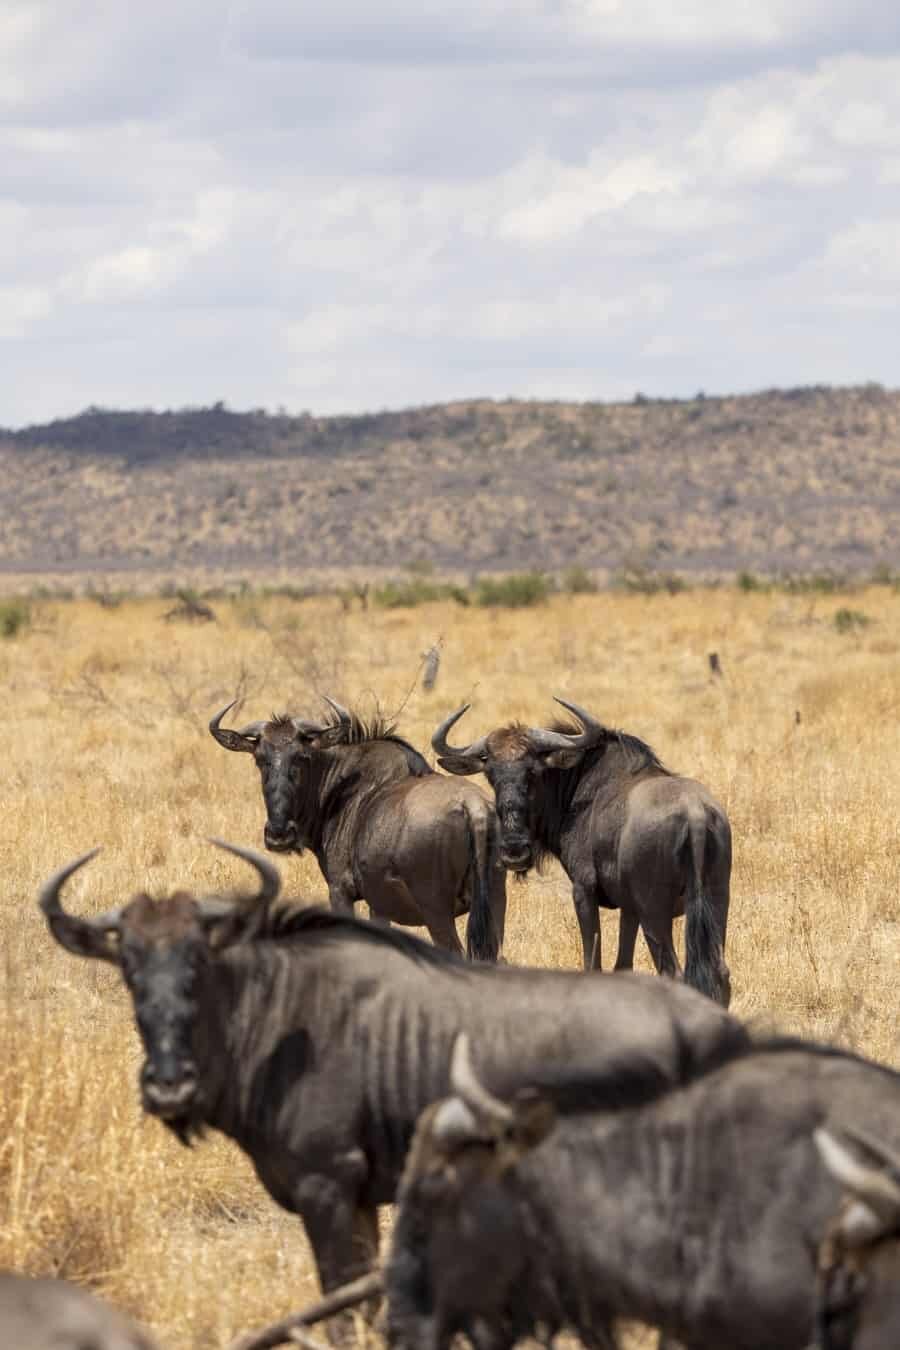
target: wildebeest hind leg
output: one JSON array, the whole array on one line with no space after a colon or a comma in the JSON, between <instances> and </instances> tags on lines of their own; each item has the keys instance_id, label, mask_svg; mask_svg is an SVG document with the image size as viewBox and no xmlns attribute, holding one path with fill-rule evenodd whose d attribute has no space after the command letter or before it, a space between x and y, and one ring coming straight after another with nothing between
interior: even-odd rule
<instances>
[{"instance_id":1,"label":"wildebeest hind leg","mask_svg":"<svg viewBox=\"0 0 900 1350\"><path fill-rule=\"evenodd\" d=\"M637 916L633 909L623 905L620 911L620 920L617 955L614 970L629 970L633 969L635 947L639 924Z\"/></svg>"},{"instance_id":2,"label":"wildebeest hind leg","mask_svg":"<svg viewBox=\"0 0 900 1350\"><path fill-rule=\"evenodd\" d=\"M660 927L654 931L650 931L644 926L644 935L655 966L659 974L675 978L680 978L682 973L680 964L673 944L670 920L667 928Z\"/></svg>"},{"instance_id":3,"label":"wildebeest hind leg","mask_svg":"<svg viewBox=\"0 0 900 1350\"><path fill-rule=\"evenodd\" d=\"M582 940L584 969L602 969L599 919L599 904L593 888L575 883L573 887L573 900Z\"/></svg>"}]
</instances>

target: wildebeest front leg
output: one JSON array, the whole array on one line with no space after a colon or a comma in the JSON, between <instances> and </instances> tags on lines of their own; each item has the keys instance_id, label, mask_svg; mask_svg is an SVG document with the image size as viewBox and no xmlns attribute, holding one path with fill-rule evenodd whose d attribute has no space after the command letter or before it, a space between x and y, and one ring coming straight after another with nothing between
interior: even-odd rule
<instances>
[{"instance_id":1,"label":"wildebeest front leg","mask_svg":"<svg viewBox=\"0 0 900 1350\"><path fill-rule=\"evenodd\" d=\"M633 969L635 947L639 925L637 915L630 907L623 906L620 911L620 920L617 955L615 965L615 970L629 970Z\"/></svg>"},{"instance_id":2,"label":"wildebeest front leg","mask_svg":"<svg viewBox=\"0 0 900 1350\"><path fill-rule=\"evenodd\" d=\"M368 1271L376 1264L378 1256L378 1232L377 1209L359 1204L355 1192L326 1176L316 1175L305 1180L299 1200L300 1209L307 1235L313 1250L322 1290L326 1293ZM335 1319L329 1329L329 1339L336 1344L353 1343L352 1320L348 1314Z\"/></svg>"},{"instance_id":3,"label":"wildebeest front leg","mask_svg":"<svg viewBox=\"0 0 900 1350\"><path fill-rule=\"evenodd\" d=\"M599 903L593 888L576 883L573 887L573 900L581 934L583 949L584 970L602 969L601 954L601 941L599 921Z\"/></svg>"},{"instance_id":4,"label":"wildebeest front leg","mask_svg":"<svg viewBox=\"0 0 900 1350\"><path fill-rule=\"evenodd\" d=\"M356 892L355 884L350 880L343 879L335 882L329 882L329 903L331 908L338 913L353 914L355 901L359 898Z\"/></svg>"}]
</instances>

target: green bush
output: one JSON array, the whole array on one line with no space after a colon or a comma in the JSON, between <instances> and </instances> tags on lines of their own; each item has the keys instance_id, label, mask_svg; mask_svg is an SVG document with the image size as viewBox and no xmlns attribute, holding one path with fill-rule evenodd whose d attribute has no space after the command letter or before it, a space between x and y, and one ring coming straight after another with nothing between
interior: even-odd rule
<instances>
[{"instance_id":1,"label":"green bush","mask_svg":"<svg viewBox=\"0 0 900 1350\"><path fill-rule=\"evenodd\" d=\"M530 606L544 602L552 589L550 579L540 571L531 571L526 573L514 574L500 578L483 578L477 583L476 600L478 605L516 608Z\"/></svg>"},{"instance_id":2,"label":"green bush","mask_svg":"<svg viewBox=\"0 0 900 1350\"><path fill-rule=\"evenodd\" d=\"M864 612L844 607L835 612L833 619L834 626L839 634L845 634L857 631L869 625L873 620Z\"/></svg>"},{"instance_id":3,"label":"green bush","mask_svg":"<svg viewBox=\"0 0 900 1350\"><path fill-rule=\"evenodd\" d=\"M789 594L823 594L830 595L851 590L855 587L845 575L828 572L805 575L798 575L785 578L782 583L782 589Z\"/></svg>"},{"instance_id":4,"label":"green bush","mask_svg":"<svg viewBox=\"0 0 900 1350\"><path fill-rule=\"evenodd\" d=\"M627 567L615 576L614 584L628 593L650 595L664 593L675 596L689 588L685 579L675 573L659 572L648 570L642 567Z\"/></svg>"},{"instance_id":5,"label":"green bush","mask_svg":"<svg viewBox=\"0 0 900 1350\"><path fill-rule=\"evenodd\" d=\"M376 604L385 608L403 608L414 607L421 604L451 599L462 605L469 605L469 594L464 588L450 583L430 580L427 575L415 574L402 580L391 580L374 590L374 599Z\"/></svg>"},{"instance_id":6,"label":"green bush","mask_svg":"<svg viewBox=\"0 0 900 1350\"><path fill-rule=\"evenodd\" d=\"M592 575L583 566L573 565L565 570L562 577L562 589L569 594L592 594L597 592L598 586Z\"/></svg>"},{"instance_id":7,"label":"green bush","mask_svg":"<svg viewBox=\"0 0 900 1350\"><path fill-rule=\"evenodd\" d=\"M739 589L746 593L767 591L770 589L769 584L765 582L753 573L746 571L741 571L737 577L737 584Z\"/></svg>"},{"instance_id":8,"label":"green bush","mask_svg":"<svg viewBox=\"0 0 900 1350\"><path fill-rule=\"evenodd\" d=\"M14 599L0 603L0 635L4 638L13 638L26 630L31 620L31 608L25 600Z\"/></svg>"}]
</instances>

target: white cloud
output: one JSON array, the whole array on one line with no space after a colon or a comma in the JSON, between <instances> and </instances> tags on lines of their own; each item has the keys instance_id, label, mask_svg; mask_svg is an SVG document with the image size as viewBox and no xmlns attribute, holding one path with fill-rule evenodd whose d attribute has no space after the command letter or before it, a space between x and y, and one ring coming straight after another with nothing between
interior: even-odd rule
<instances>
[{"instance_id":1,"label":"white cloud","mask_svg":"<svg viewBox=\"0 0 900 1350\"><path fill-rule=\"evenodd\" d=\"M34 323L44 317L50 310L51 302L49 294L37 287L8 286L0 286L0 339L14 339L26 336Z\"/></svg>"},{"instance_id":2,"label":"white cloud","mask_svg":"<svg viewBox=\"0 0 900 1350\"><path fill-rule=\"evenodd\" d=\"M656 195L674 191L679 185L678 175L658 163L652 155L642 155L611 162L606 155L594 152L584 166L568 166L552 162L542 155L522 166L511 185L511 195L525 198L509 206L497 223L500 237L532 244L540 244L578 232L595 216L620 210L642 194Z\"/></svg>"}]
</instances>

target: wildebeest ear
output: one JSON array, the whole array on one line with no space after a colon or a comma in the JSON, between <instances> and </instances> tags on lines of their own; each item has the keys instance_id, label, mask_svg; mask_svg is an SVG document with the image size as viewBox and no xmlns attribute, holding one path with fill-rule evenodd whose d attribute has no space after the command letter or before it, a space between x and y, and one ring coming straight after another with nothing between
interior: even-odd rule
<instances>
[{"instance_id":1,"label":"wildebeest ear","mask_svg":"<svg viewBox=\"0 0 900 1350\"><path fill-rule=\"evenodd\" d=\"M521 1094L514 1104L514 1116L513 1133L515 1141L522 1154L538 1146L552 1131L556 1125L557 1115L554 1105L551 1101L536 1094L529 1092Z\"/></svg>"},{"instance_id":2,"label":"wildebeest ear","mask_svg":"<svg viewBox=\"0 0 900 1350\"><path fill-rule=\"evenodd\" d=\"M258 737L245 735L241 732L232 729L219 727L212 733L214 737L222 747L235 752L253 753L256 748Z\"/></svg>"},{"instance_id":3,"label":"wildebeest ear","mask_svg":"<svg viewBox=\"0 0 900 1350\"><path fill-rule=\"evenodd\" d=\"M442 769L455 775L466 776L483 771L484 765L481 761L462 756L443 756L438 758L437 762Z\"/></svg>"},{"instance_id":4,"label":"wildebeest ear","mask_svg":"<svg viewBox=\"0 0 900 1350\"><path fill-rule=\"evenodd\" d=\"M340 724L321 729L310 742L322 750L346 743L346 729Z\"/></svg>"},{"instance_id":5,"label":"wildebeest ear","mask_svg":"<svg viewBox=\"0 0 900 1350\"><path fill-rule=\"evenodd\" d=\"M541 756L542 763L548 767L559 769L567 769L575 766L580 760L584 753L584 747L571 749L565 748L557 749Z\"/></svg>"}]
</instances>

